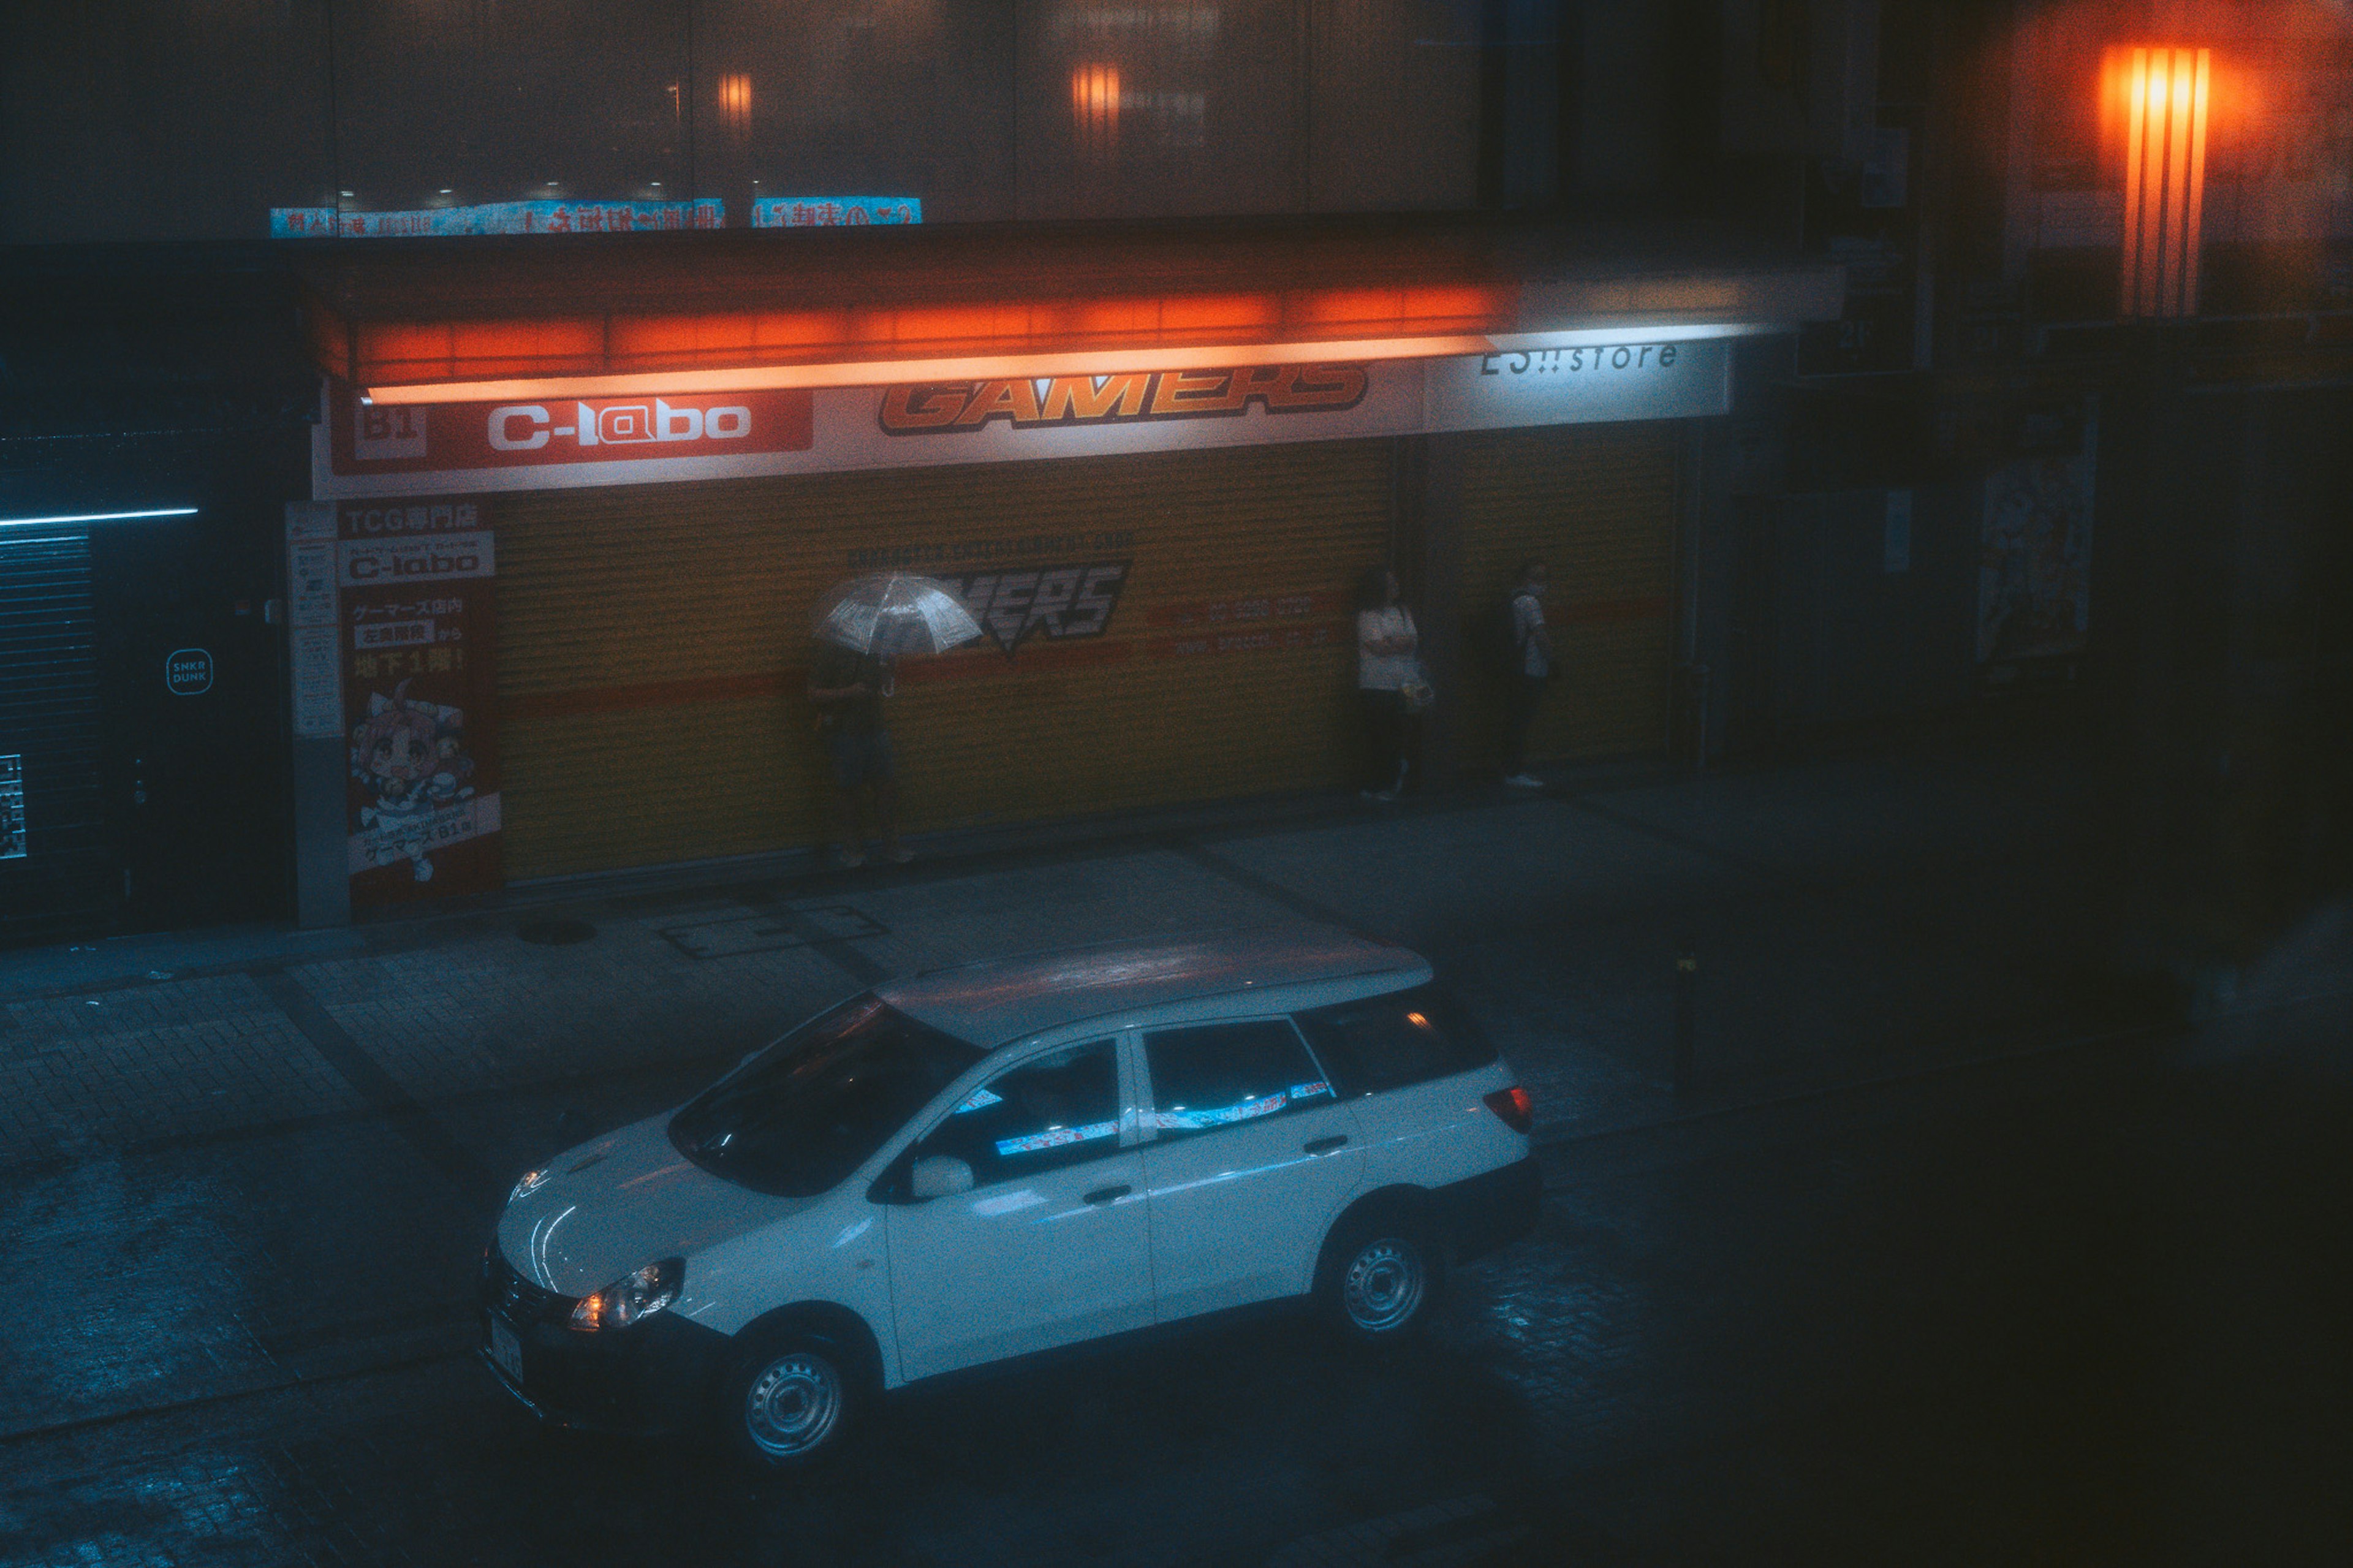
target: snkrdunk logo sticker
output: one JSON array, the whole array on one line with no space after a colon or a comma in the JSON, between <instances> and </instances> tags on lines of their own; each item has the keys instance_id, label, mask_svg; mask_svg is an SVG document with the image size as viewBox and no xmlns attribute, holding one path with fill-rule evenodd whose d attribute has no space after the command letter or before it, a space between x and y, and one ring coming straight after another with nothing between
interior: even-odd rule
<instances>
[{"instance_id":1,"label":"snkrdunk logo sticker","mask_svg":"<svg viewBox=\"0 0 2353 1568\"><path fill-rule=\"evenodd\" d=\"M889 387L877 413L881 429L892 436L970 434L999 419L1018 429L1103 426L1208 417L1239 418L1255 403L1271 416L1305 412L1338 412L1354 408L1365 399L1370 382L1362 365L1288 365L1120 374L1108 375L923 384Z\"/></svg>"}]
</instances>

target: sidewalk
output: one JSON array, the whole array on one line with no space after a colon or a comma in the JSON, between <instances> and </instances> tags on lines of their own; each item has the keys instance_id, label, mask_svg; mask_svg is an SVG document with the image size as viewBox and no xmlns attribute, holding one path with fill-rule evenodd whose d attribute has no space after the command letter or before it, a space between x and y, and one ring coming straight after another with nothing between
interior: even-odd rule
<instances>
[{"instance_id":1,"label":"sidewalk","mask_svg":"<svg viewBox=\"0 0 2353 1568\"><path fill-rule=\"evenodd\" d=\"M1711 777L1566 776L1541 796L1476 792L1385 809L1323 798L935 843L905 869L819 872L793 858L523 890L459 910L321 932L248 929L0 952L0 1168L324 1119L399 1116L650 1069L715 1068L838 996L885 978L994 954L1150 934L1310 919L1345 922L1416 946L1451 975L1537 1099L1542 1137L1651 1121L1702 1107L2034 1047L2115 1026L2116 1005L2098 982L2104 942L2088 801L2064 743L1979 729L1897 737L1859 754ZM1672 1082L1673 965L1686 943L1696 957L1697 1095L1678 1100Z\"/></svg>"}]
</instances>

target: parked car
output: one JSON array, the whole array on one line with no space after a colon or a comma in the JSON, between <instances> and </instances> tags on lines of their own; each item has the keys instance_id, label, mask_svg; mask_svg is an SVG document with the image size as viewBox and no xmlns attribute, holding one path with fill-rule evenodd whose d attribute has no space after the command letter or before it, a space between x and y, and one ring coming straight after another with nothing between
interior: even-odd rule
<instances>
[{"instance_id":1,"label":"parked car","mask_svg":"<svg viewBox=\"0 0 2353 1568\"><path fill-rule=\"evenodd\" d=\"M1540 1201L1528 1097L1417 954L1325 929L1293 929L1095 948L977 963L886 984L833 1007L753 1055L689 1103L570 1150L516 1183L484 1261L482 1355L508 1391L546 1419L574 1426L670 1431L709 1426L756 1466L799 1467L834 1451L882 1391L943 1373L1285 1298L1311 1300L1352 1338L1377 1343L1408 1335L1429 1315L1449 1268L1525 1233Z\"/></svg>"}]
</instances>

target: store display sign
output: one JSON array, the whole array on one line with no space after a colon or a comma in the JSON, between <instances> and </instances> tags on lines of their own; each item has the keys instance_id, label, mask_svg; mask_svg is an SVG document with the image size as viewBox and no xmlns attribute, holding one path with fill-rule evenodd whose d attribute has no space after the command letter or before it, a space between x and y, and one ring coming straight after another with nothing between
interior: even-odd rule
<instances>
[{"instance_id":1,"label":"store display sign","mask_svg":"<svg viewBox=\"0 0 2353 1568\"><path fill-rule=\"evenodd\" d=\"M25 858L27 852L23 789L23 756L19 754L0 754L0 859Z\"/></svg>"},{"instance_id":2,"label":"store display sign","mask_svg":"<svg viewBox=\"0 0 2353 1568\"><path fill-rule=\"evenodd\" d=\"M338 476L390 475L581 465L622 465L634 476L644 476L646 465L806 450L811 444L811 395L795 390L521 403L387 405L363 403L346 388L331 393L331 464Z\"/></svg>"},{"instance_id":3,"label":"store display sign","mask_svg":"<svg viewBox=\"0 0 2353 1568\"><path fill-rule=\"evenodd\" d=\"M1715 338L1636 342L1570 342L1429 362L1428 428L1449 430L1694 416L1729 412L1731 341Z\"/></svg>"},{"instance_id":4,"label":"store display sign","mask_svg":"<svg viewBox=\"0 0 2353 1568\"><path fill-rule=\"evenodd\" d=\"M1060 377L1027 377L791 391L646 395L631 398L397 406L361 403L349 388L331 383L328 416L313 432L314 495L332 497L539 489L1111 455L1187 448L1725 414L1730 405L1730 339L1669 336L1652 342L1563 342L1441 359L1218 367Z\"/></svg>"},{"instance_id":5,"label":"store display sign","mask_svg":"<svg viewBox=\"0 0 2353 1568\"><path fill-rule=\"evenodd\" d=\"M472 501L421 501L397 505L347 506L338 509L336 644L343 673L341 718L347 741L348 868L354 908L494 889L501 884L500 791L494 727L494 540Z\"/></svg>"},{"instance_id":6,"label":"store display sign","mask_svg":"<svg viewBox=\"0 0 2353 1568\"><path fill-rule=\"evenodd\" d=\"M2077 407L2029 413L2018 444L2024 453L1987 477L1980 542L1977 656L1979 663L2081 655L2088 645L2089 563L2094 517L2097 422L2096 401L2088 399Z\"/></svg>"},{"instance_id":7,"label":"store display sign","mask_svg":"<svg viewBox=\"0 0 2353 1568\"><path fill-rule=\"evenodd\" d=\"M724 228L724 203L716 197L692 201L602 201L531 200L398 211L339 211L332 207L272 208L269 216L272 238L438 237L487 235L615 233Z\"/></svg>"},{"instance_id":8,"label":"store display sign","mask_svg":"<svg viewBox=\"0 0 2353 1568\"><path fill-rule=\"evenodd\" d=\"M752 226L758 228L813 226L860 226L888 225L920 225L923 221L921 198L912 196L780 196L756 198L752 205Z\"/></svg>"}]
</instances>

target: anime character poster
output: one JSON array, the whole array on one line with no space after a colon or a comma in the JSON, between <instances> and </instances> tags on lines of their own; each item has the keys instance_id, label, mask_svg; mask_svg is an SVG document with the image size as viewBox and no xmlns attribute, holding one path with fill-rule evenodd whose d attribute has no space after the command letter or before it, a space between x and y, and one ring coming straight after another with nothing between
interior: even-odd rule
<instances>
[{"instance_id":1,"label":"anime character poster","mask_svg":"<svg viewBox=\"0 0 2353 1568\"><path fill-rule=\"evenodd\" d=\"M2077 655L2087 646L2096 423L2087 407L2030 421L2020 440L2024 453L1988 477L1981 536L1977 653L1979 663Z\"/></svg>"},{"instance_id":2,"label":"anime character poster","mask_svg":"<svg viewBox=\"0 0 2353 1568\"><path fill-rule=\"evenodd\" d=\"M343 647L352 904L355 908L492 890L501 885L500 792L491 702L494 693L494 541L473 501L342 504L337 549Z\"/></svg>"}]
</instances>

